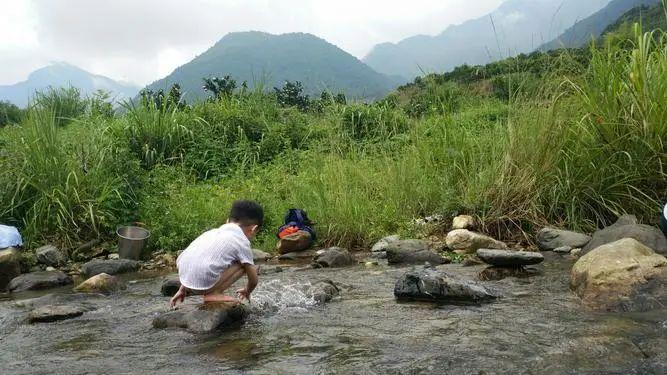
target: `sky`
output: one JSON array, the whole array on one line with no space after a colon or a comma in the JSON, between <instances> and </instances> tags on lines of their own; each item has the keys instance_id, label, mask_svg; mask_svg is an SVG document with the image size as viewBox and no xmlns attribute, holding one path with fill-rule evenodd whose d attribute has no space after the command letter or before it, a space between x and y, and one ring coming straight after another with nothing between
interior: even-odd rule
<instances>
[{"instance_id":1,"label":"sky","mask_svg":"<svg viewBox=\"0 0 667 375\"><path fill-rule=\"evenodd\" d=\"M26 79L29 73L52 62L67 62L94 73L121 81L144 85L163 77L204 51L229 32L255 30L273 33L308 32L325 39L361 59L378 43L393 42L418 34L436 35L451 25L485 15L498 7L504 0L209 0L0 0L0 84L12 84Z\"/></svg>"}]
</instances>

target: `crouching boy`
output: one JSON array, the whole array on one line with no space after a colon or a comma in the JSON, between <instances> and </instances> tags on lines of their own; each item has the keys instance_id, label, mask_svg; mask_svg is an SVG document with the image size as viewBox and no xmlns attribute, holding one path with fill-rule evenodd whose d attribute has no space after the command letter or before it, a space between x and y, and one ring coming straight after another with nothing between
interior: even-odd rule
<instances>
[{"instance_id":1,"label":"crouching boy","mask_svg":"<svg viewBox=\"0 0 667 375\"><path fill-rule=\"evenodd\" d=\"M223 294L235 282L245 274L247 278L246 287L237 291L238 296L248 300L258 281L257 272L253 262L253 257L250 242L262 224L264 215L262 207L253 201L235 201L232 206L227 223L218 228L205 232L193 241L181 254L177 260L177 265L181 287L169 302L173 308L178 302L184 302L186 294L203 295L204 302L237 302L235 298Z\"/></svg>"}]
</instances>

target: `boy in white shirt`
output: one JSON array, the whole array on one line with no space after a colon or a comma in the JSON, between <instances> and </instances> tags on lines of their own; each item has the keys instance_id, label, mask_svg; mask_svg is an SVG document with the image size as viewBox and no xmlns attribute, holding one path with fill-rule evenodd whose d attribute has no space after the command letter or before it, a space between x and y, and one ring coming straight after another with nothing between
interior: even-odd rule
<instances>
[{"instance_id":1,"label":"boy in white shirt","mask_svg":"<svg viewBox=\"0 0 667 375\"><path fill-rule=\"evenodd\" d=\"M245 288L238 290L237 295L242 298L249 300L251 294L258 282L258 277L253 258L250 242L262 224L264 215L262 207L254 201L235 201L232 206L227 223L218 228L205 232L192 242L180 255L177 260L177 265L181 287L171 300L169 305L174 306L179 302L183 302L187 293L203 295L204 302L237 302L237 299L223 294L230 286L245 274L248 278Z\"/></svg>"}]
</instances>

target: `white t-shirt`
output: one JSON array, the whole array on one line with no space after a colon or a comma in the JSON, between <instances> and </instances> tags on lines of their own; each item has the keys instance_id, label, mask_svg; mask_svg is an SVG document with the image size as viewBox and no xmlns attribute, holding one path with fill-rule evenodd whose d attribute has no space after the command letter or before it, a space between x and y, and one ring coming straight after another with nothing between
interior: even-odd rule
<instances>
[{"instance_id":1,"label":"white t-shirt","mask_svg":"<svg viewBox=\"0 0 667 375\"><path fill-rule=\"evenodd\" d=\"M218 228L205 232L192 242L180 255L177 260L177 265L181 284L187 288L195 290L206 290L212 288L219 279L222 272L232 264L254 264L250 242L238 224L228 223Z\"/></svg>"}]
</instances>

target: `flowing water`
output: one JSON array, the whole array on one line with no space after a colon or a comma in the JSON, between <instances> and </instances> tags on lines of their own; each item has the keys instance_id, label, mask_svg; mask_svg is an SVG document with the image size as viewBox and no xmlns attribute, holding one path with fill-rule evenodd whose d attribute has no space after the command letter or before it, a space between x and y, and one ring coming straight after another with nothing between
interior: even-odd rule
<instances>
[{"instance_id":1,"label":"flowing water","mask_svg":"<svg viewBox=\"0 0 667 375\"><path fill-rule=\"evenodd\" d=\"M628 314L600 314L586 311L568 288L568 275L572 260L548 256L540 275L525 279L512 278L484 284L502 292L505 298L480 306L457 306L420 303L397 303L392 296L395 280L408 268L358 266L347 269L291 271L260 277L260 285L254 295L252 314L243 325L222 333L197 335L179 330L156 330L151 327L152 317L167 310L167 298L160 295L161 277L127 276L131 282L126 291L111 297L90 299L97 309L78 318L54 323L28 325L23 322L25 311L9 299L0 302L0 373L5 374L314 374L568 374L667 374L667 310ZM331 279L341 286L341 297L325 305L316 306L308 292L310 282L323 278ZM473 279L482 268L446 265L441 268ZM199 297L190 297L186 303L197 303ZM27 298L35 295L18 295L11 298ZM66 293L66 288L55 292Z\"/></svg>"}]
</instances>

